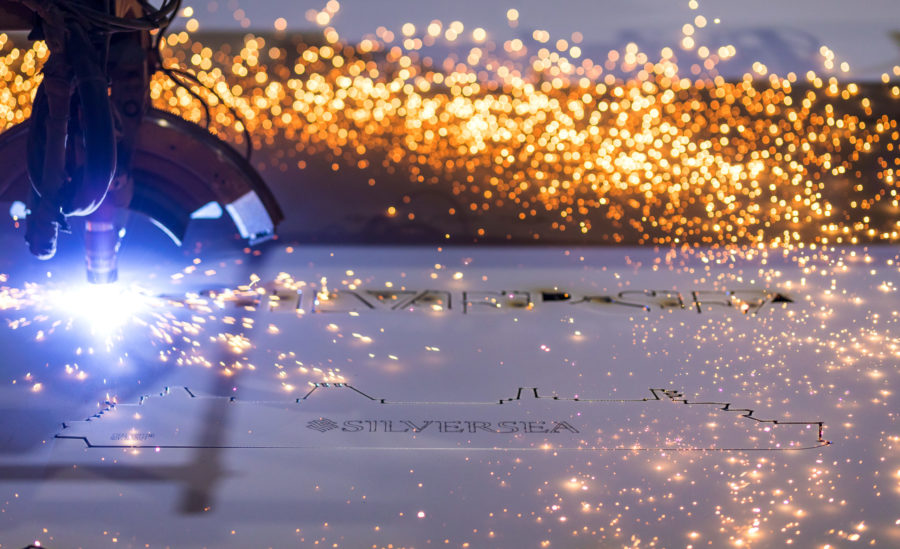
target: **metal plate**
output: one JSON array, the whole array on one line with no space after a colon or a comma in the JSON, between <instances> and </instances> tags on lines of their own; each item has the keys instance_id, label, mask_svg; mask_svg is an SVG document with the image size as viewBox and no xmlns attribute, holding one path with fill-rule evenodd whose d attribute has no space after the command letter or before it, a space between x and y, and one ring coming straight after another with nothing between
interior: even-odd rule
<instances>
[{"instance_id":1,"label":"metal plate","mask_svg":"<svg viewBox=\"0 0 900 549\"><path fill-rule=\"evenodd\" d=\"M650 249L272 247L258 257L238 250L182 262L145 249L144 266L129 260L109 313L101 316L103 296L84 297L76 258L53 265L50 276L15 250L4 258L2 361L0 478L2 547L21 547L38 540L44 547L281 547L318 543L330 546L583 546L612 545L709 546L797 544L811 546L897 541L895 420L897 249L658 251Z\"/></svg>"}]
</instances>

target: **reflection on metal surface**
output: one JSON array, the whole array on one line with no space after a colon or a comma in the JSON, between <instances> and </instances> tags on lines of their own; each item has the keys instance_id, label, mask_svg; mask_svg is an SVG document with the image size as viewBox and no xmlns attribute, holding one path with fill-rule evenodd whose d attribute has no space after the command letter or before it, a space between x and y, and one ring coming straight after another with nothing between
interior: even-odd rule
<instances>
[{"instance_id":1,"label":"reflection on metal surface","mask_svg":"<svg viewBox=\"0 0 900 549\"><path fill-rule=\"evenodd\" d=\"M197 209L190 215L191 219L217 219L221 217L224 212L218 202L211 201Z\"/></svg>"},{"instance_id":2,"label":"reflection on metal surface","mask_svg":"<svg viewBox=\"0 0 900 549\"><path fill-rule=\"evenodd\" d=\"M515 397L492 402L430 402L392 401L374 398L345 383L317 383L309 393L295 402L245 402L225 397L197 397L187 389L167 391L158 397L142 397L139 404L113 404L82 422L68 422L57 438L82 439L89 448L258 448L434 449L617 450L708 450L729 451L813 449L829 443L823 438L824 422L758 418L752 409L735 407L729 402L690 401L679 391L651 388L649 397L626 399L561 398L540 396L537 388L520 388ZM232 422L214 441L202 435L211 421L220 425L226 414Z\"/></svg>"}]
</instances>

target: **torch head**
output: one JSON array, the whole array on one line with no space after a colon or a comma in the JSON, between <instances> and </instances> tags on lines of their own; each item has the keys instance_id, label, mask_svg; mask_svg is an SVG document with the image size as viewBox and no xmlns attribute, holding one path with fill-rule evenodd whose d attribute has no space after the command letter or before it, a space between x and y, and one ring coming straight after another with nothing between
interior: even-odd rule
<instances>
[{"instance_id":1,"label":"torch head","mask_svg":"<svg viewBox=\"0 0 900 549\"><path fill-rule=\"evenodd\" d=\"M117 254L119 246L119 234L114 223L109 221L94 221L88 220L85 225L85 259L88 282L95 284L108 284L117 281Z\"/></svg>"}]
</instances>

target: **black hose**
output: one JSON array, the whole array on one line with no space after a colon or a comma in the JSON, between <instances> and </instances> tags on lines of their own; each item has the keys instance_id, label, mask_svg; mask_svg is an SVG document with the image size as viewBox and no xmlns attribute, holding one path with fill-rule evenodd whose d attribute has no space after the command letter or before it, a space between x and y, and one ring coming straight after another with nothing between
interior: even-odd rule
<instances>
[{"instance_id":1,"label":"black hose","mask_svg":"<svg viewBox=\"0 0 900 549\"><path fill-rule=\"evenodd\" d=\"M77 92L81 108L82 128L85 158L83 170L73 176L73 180L69 188L73 190L62 205L64 215L88 215L97 209L104 199L116 169L116 143L112 111L108 90L107 78L95 55L86 32L78 26L72 26L67 34L66 52L74 52L67 57L72 64Z\"/></svg>"},{"instance_id":2,"label":"black hose","mask_svg":"<svg viewBox=\"0 0 900 549\"><path fill-rule=\"evenodd\" d=\"M174 82L178 86L186 90L189 94L200 102L204 110L204 114L205 126L208 128L211 121L211 111L208 102L188 85L183 82L180 76L174 73L171 69L165 68L159 69Z\"/></svg>"},{"instance_id":3,"label":"black hose","mask_svg":"<svg viewBox=\"0 0 900 549\"><path fill-rule=\"evenodd\" d=\"M245 160L250 161L253 148L252 136L247 128L247 124L237 111L235 107L228 105L220 95L213 88L206 86L199 80L197 76L187 71L173 67L168 68L163 68L162 71L177 84L193 93L184 83L173 77L176 76L185 78L206 89L211 93L216 96L220 103L226 107L232 115L236 121L240 121L242 128L242 134L246 142ZM207 118L209 113L207 104L201 97L200 101L207 107Z\"/></svg>"},{"instance_id":4,"label":"black hose","mask_svg":"<svg viewBox=\"0 0 900 549\"><path fill-rule=\"evenodd\" d=\"M32 104L32 111L30 119L26 149L26 157L27 173L36 193L43 176L43 169L44 155L47 139L47 131L46 124L49 108L48 100L43 81L39 86Z\"/></svg>"}]
</instances>

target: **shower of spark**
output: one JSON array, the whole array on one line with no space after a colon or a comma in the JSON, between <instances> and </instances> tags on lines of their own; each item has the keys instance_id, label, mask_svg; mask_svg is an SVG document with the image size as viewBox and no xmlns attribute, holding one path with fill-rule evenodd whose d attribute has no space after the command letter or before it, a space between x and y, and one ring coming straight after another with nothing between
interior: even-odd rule
<instances>
[{"instance_id":1,"label":"shower of spark","mask_svg":"<svg viewBox=\"0 0 900 549\"><path fill-rule=\"evenodd\" d=\"M9 276L3 275L4 285L0 286L0 310L21 312L23 316L17 319L8 321L8 328L15 329L31 326L36 330L33 338L37 341L49 340L55 332L76 330L89 335L91 340L111 351L115 348L115 343L130 326L162 326L167 320L160 312L165 302L141 289L115 285L101 286L89 284L43 283L26 282L20 287L5 285Z\"/></svg>"}]
</instances>

